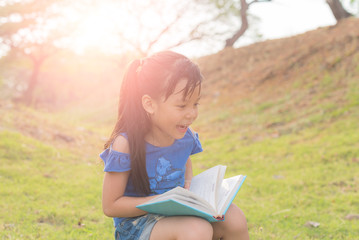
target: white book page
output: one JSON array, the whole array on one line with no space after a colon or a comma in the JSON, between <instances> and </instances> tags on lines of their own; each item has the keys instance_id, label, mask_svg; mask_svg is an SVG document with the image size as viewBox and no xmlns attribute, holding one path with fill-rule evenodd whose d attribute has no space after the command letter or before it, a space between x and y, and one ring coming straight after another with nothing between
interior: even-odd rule
<instances>
[{"instance_id":1,"label":"white book page","mask_svg":"<svg viewBox=\"0 0 359 240\"><path fill-rule=\"evenodd\" d=\"M190 187L190 191L194 193L204 199L215 209L217 209L216 204L216 192L218 184L219 183L220 184L222 180L223 176L222 171L223 173L223 167L225 172L225 166L218 165L207 170L193 177L192 180Z\"/></svg>"},{"instance_id":2,"label":"white book page","mask_svg":"<svg viewBox=\"0 0 359 240\"><path fill-rule=\"evenodd\" d=\"M229 178L223 180L222 183L219 196L218 208L218 212L221 214L223 214L234 194L236 194L238 188L241 182L243 177L242 175L237 175L239 176L236 176Z\"/></svg>"},{"instance_id":3,"label":"white book page","mask_svg":"<svg viewBox=\"0 0 359 240\"><path fill-rule=\"evenodd\" d=\"M215 204L217 212L219 213L219 202L221 198L220 197L220 193L222 185L222 181L223 181L226 169L226 166L222 166L220 169L217 183L216 188L215 200L216 206Z\"/></svg>"}]
</instances>

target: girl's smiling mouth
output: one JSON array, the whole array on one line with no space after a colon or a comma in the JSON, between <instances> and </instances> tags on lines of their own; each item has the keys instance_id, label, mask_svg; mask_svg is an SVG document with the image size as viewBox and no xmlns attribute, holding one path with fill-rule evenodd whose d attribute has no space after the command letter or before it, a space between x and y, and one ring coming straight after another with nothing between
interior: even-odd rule
<instances>
[{"instance_id":1,"label":"girl's smiling mouth","mask_svg":"<svg viewBox=\"0 0 359 240\"><path fill-rule=\"evenodd\" d=\"M187 130L190 124L185 124L181 125L178 125L176 126L179 131L183 133L185 133Z\"/></svg>"}]
</instances>

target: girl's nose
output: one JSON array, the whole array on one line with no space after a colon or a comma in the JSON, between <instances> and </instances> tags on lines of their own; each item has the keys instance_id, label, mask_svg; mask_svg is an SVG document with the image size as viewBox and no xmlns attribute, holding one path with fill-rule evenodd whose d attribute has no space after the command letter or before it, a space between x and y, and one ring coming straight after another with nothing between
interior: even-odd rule
<instances>
[{"instance_id":1,"label":"girl's nose","mask_svg":"<svg viewBox=\"0 0 359 240\"><path fill-rule=\"evenodd\" d=\"M186 117L191 119L195 119L197 116L198 112L196 108L192 108L188 110Z\"/></svg>"}]
</instances>

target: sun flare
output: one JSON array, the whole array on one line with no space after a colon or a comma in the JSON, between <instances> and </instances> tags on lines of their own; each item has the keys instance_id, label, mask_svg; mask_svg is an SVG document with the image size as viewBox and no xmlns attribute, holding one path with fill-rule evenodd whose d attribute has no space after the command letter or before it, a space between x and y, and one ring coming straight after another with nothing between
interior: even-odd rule
<instances>
[{"instance_id":1,"label":"sun flare","mask_svg":"<svg viewBox=\"0 0 359 240\"><path fill-rule=\"evenodd\" d=\"M118 30L116 22L120 20L115 9L108 4L104 4L96 7L91 7L84 15L79 17L78 26L75 36L74 41L71 45L74 47L77 52L81 52L86 49L97 48L104 50L105 49L114 47L116 45L116 41L118 41Z\"/></svg>"},{"instance_id":2,"label":"sun flare","mask_svg":"<svg viewBox=\"0 0 359 240\"><path fill-rule=\"evenodd\" d=\"M70 44L75 51L79 53L86 51L97 49L103 52L110 52L117 51L121 52L125 51L137 44L137 47L141 43L149 40L161 30L161 16L155 14L151 9L144 6L137 8L135 12L131 12L128 5L124 4L104 1L93 6L88 6L86 10L82 10L82 14L76 16L77 20L77 26L74 38Z\"/></svg>"}]
</instances>

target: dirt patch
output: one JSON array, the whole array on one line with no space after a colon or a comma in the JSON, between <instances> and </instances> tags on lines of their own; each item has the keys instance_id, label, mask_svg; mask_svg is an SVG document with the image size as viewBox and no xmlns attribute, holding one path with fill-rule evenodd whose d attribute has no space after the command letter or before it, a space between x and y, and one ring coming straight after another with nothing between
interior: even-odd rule
<instances>
[{"instance_id":1,"label":"dirt patch","mask_svg":"<svg viewBox=\"0 0 359 240\"><path fill-rule=\"evenodd\" d=\"M313 64L317 72L334 71L335 68L346 67L349 73L355 66L351 64L351 57L359 51L359 19L354 18L344 20L333 26L321 28L292 37L261 42L248 46L236 49L231 48L225 49L218 53L198 59L199 64L205 77L203 88L204 98L213 98L219 95L223 96L236 94L236 97L244 97L250 94L262 95L260 98L266 99L271 98L285 89L286 84L291 80L296 79L303 75L309 69L313 70Z\"/></svg>"}]
</instances>

